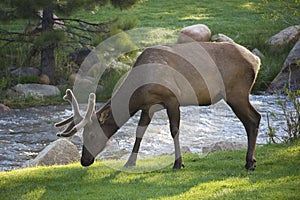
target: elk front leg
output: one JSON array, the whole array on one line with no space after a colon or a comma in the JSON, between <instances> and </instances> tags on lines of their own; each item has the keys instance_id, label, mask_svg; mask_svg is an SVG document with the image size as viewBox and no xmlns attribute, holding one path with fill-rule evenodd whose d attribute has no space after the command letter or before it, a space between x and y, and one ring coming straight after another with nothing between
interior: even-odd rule
<instances>
[{"instance_id":1,"label":"elk front leg","mask_svg":"<svg viewBox=\"0 0 300 200\"><path fill-rule=\"evenodd\" d=\"M132 152L128 160L125 165L125 167L134 166L136 165L137 156L139 151L141 141L147 128L151 121L153 114L151 114L147 111L143 110L141 114L140 118L136 132L136 138Z\"/></svg>"},{"instance_id":2,"label":"elk front leg","mask_svg":"<svg viewBox=\"0 0 300 200\"><path fill-rule=\"evenodd\" d=\"M174 142L175 152L175 160L173 168L176 169L180 169L184 166L182 162L182 158L181 153L179 139L179 131L180 115L179 104L177 103L173 103L168 106L167 107L167 112L170 124L170 129L172 137Z\"/></svg>"}]
</instances>

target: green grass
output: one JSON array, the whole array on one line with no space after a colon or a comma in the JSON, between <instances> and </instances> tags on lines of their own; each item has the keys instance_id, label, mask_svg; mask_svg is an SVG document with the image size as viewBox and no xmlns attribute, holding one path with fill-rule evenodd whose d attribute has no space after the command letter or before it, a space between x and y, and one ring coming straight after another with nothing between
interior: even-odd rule
<instances>
[{"instance_id":1,"label":"green grass","mask_svg":"<svg viewBox=\"0 0 300 200\"><path fill-rule=\"evenodd\" d=\"M262 20L262 15L264 14L265 6L261 0L255 0L250 2L245 0L240 1L234 0L227 0L222 2L205 0L200 1L188 0L183 1L179 0L145 0L130 9L121 11L108 6L93 12L88 12L85 10L80 11L73 15L74 17L94 22L107 21L115 17L126 18L136 18L139 22L137 27L159 27L177 31L186 26L199 23L203 23L208 25L212 31L212 34L223 33L231 37L237 42L248 45L250 45L248 41L254 41L260 38L267 39L271 36L287 26L286 24ZM272 1L268 3L274 7L278 2Z\"/></svg>"},{"instance_id":2,"label":"green grass","mask_svg":"<svg viewBox=\"0 0 300 200\"><path fill-rule=\"evenodd\" d=\"M106 22L116 18L120 19L124 22L129 21L135 23L137 20L137 28L151 28L155 29L151 36L144 38L144 45L163 44L171 40L174 41L174 35L182 28L193 24L202 23L208 25L213 34L222 33L229 36L237 42L245 46L251 50L257 48L266 56L262 60L262 64L260 72L254 88L255 91L266 89L272 80L273 80L280 70L288 53L288 49L277 51L271 51L266 43L269 38L288 26L290 26L280 21L263 20L264 11L270 8L278 8L279 4L279 0L269 1L268 7L264 4L262 0L255 0L251 1L245 0L237 0L215 1L203 0L199 1L189 0L142 0L130 9L124 10L117 9L109 5L90 11L83 9L71 15L70 18L77 18L91 22ZM26 59L29 50L19 45L8 45L0 50L0 69L5 71L8 66L15 66L19 67ZM60 79L68 77L68 72L66 64L66 54L72 49L59 50L56 58L57 72L64 75ZM17 20L12 23L0 24L0 28L13 31L21 31L26 20ZM38 54L35 58L32 58L28 66L38 66L40 58ZM12 86L10 80L5 80L6 86L0 85L3 90ZM95 41L91 41L92 45L97 39L96 35ZM165 28L163 30L157 28Z\"/></svg>"},{"instance_id":3,"label":"green grass","mask_svg":"<svg viewBox=\"0 0 300 200\"><path fill-rule=\"evenodd\" d=\"M17 109L24 108L35 106L44 106L51 105L56 104L54 105L61 104L66 104L65 100L64 102L63 100L63 96L62 94L60 95L47 97L43 97L43 98L28 96L30 97L17 96L19 97L13 97L8 99L4 97L3 96L5 95L0 95L0 99L2 97L3 99L3 104L9 106L9 107L14 109L19 108Z\"/></svg>"},{"instance_id":4,"label":"green grass","mask_svg":"<svg viewBox=\"0 0 300 200\"><path fill-rule=\"evenodd\" d=\"M194 154L188 154L184 156L185 168L181 170L172 170L170 166L160 170L146 173L128 173L114 170L108 167L102 162L98 161L90 167L84 168L77 164L73 164L65 166L40 167L23 169L0 173L0 195L1 199L28 199L32 200L37 199L232 199L300 199L300 193L299 186L300 184L300 141L290 144L277 144L267 145L257 148L257 169L253 172L248 172L243 168L245 155L245 151L222 152L209 154L205 157L200 157Z\"/></svg>"},{"instance_id":5,"label":"green grass","mask_svg":"<svg viewBox=\"0 0 300 200\"><path fill-rule=\"evenodd\" d=\"M187 0L183 1L179 0L145 0L128 10L121 11L106 5L104 9L99 9L94 12L80 11L76 13L73 17L95 22L104 21L117 17L126 19L135 18L139 21L138 26L140 28L148 27L159 28L165 28L167 33L170 31L178 32L181 28L198 23L202 23L208 25L213 34L222 33L229 36L236 42L250 49L258 48L265 56L262 62L261 70L254 88L255 91L266 89L279 72L289 51L285 49L278 52L271 51L266 43L269 38L288 26L290 26L279 21L275 22L270 20L263 20L264 11L270 7L275 8L279 5L279 1L269 1L269 7L262 3L262 0L255 0L250 2L246 0L239 1L235 0L217 1L202 0L202 1ZM151 38L149 44L155 40L154 38ZM160 36L164 35L161 32Z\"/></svg>"}]
</instances>

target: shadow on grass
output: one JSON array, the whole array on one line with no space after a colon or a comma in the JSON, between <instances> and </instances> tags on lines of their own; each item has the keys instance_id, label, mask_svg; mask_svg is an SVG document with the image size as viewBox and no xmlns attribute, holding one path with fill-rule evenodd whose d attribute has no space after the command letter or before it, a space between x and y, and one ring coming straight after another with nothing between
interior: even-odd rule
<instances>
[{"instance_id":1,"label":"shadow on grass","mask_svg":"<svg viewBox=\"0 0 300 200\"><path fill-rule=\"evenodd\" d=\"M21 170L17 170L6 174L0 174L1 180L1 199L151 199L212 199L216 198L221 199L270 198L274 197L283 198L292 198L299 197L298 187L300 182L300 168L299 143L291 145L269 145L257 149L257 159L258 161L257 170L253 172L247 172L244 168L245 151L224 152L211 154L204 158L194 154L189 154L184 156L186 168L179 170L172 170L170 166L154 172L135 174L118 171L109 168L99 161L92 166L88 168L83 168L77 164L66 166L59 166Z\"/></svg>"}]
</instances>

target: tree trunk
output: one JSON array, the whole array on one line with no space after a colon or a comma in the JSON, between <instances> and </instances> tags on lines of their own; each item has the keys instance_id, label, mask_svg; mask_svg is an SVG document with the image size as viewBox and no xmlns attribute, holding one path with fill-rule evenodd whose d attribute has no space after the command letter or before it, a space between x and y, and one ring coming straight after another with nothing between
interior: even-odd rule
<instances>
[{"instance_id":1,"label":"tree trunk","mask_svg":"<svg viewBox=\"0 0 300 200\"><path fill-rule=\"evenodd\" d=\"M55 62L54 51L55 47L54 44L50 44L42 48L41 53L41 72L49 77L50 83L51 84L55 83L54 82L55 66ZM42 35L44 32L48 32L53 30L54 21L53 18L53 8L51 5L43 9L42 22Z\"/></svg>"}]
</instances>

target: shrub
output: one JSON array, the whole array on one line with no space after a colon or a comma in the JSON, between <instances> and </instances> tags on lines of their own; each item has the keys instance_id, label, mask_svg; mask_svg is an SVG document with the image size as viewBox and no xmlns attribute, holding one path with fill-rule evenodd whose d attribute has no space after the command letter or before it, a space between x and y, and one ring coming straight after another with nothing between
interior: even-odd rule
<instances>
[{"instance_id":1,"label":"shrub","mask_svg":"<svg viewBox=\"0 0 300 200\"><path fill-rule=\"evenodd\" d=\"M4 77L3 76L0 80L0 91L1 91L6 87L7 83L7 79Z\"/></svg>"},{"instance_id":2,"label":"shrub","mask_svg":"<svg viewBox=\"0 0 300 200\"><path fill-rule=\"evenodd\" d=\"M286 133L286 135L281 137L284 142L289 142L300 139L300 90L293 92L289 90L289 89L285 87L284 90L284 94L286 95L282 96L278 91L277 94L277 103L280 107L283 113L283 116L286 123L286 128L285 126L284 130ZM279 139L280 141L280 137L276 134L275 129L271 126L270 125L269 121L269 117L267 118L268 122L269 131L268 135L270 139L270 141L275 143L275 138ZM275 118L278 118L278 116L271 112L271 116Z\"/></svg>"},{"instance_id":3,"label":"shrub","mask_svg":"<svg viewBox=\"0 0 300 200\"><path fill-rule=\"evenodd\" d=\"M100 83L100 87L98 91L97 92L97 99L101 101L109 99L112 95L115 90L123 79L122 80L122 76L124 79L124 76L128 70L124 69L115 69L110 68L106 69L103 75L103 78L101 78Z\"/></svg>"}]
</instances>

